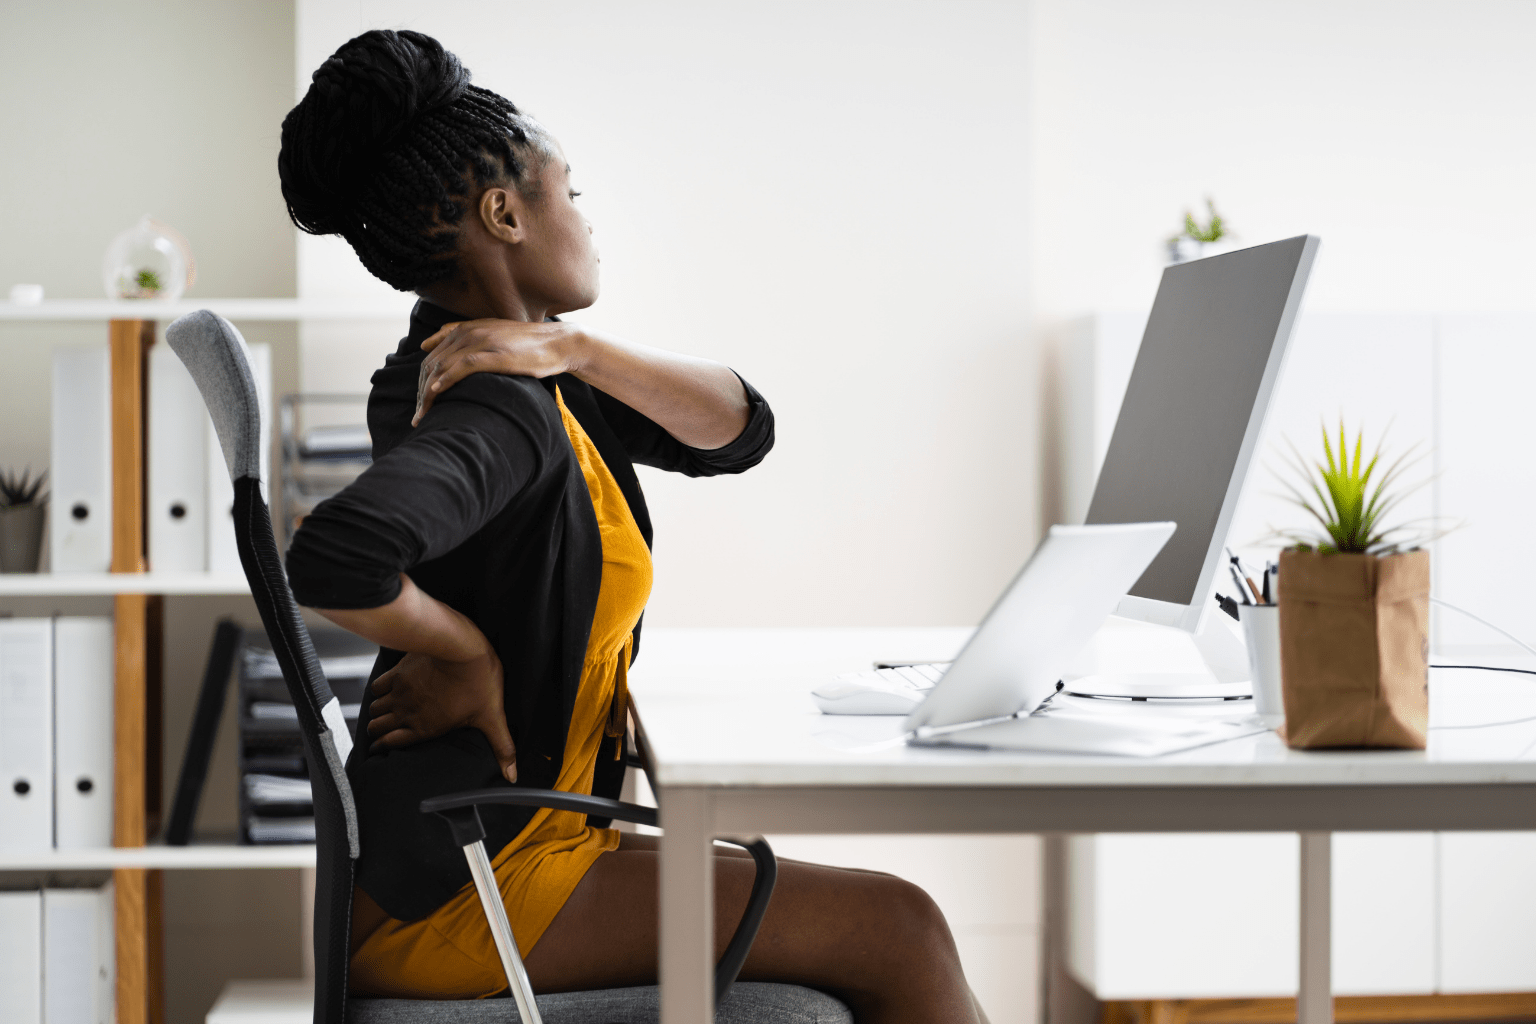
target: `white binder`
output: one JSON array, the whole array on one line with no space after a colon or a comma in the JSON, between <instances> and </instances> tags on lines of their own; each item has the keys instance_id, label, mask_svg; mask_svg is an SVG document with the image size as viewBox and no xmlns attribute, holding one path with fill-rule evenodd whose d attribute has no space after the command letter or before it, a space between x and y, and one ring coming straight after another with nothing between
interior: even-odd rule
<instances>
[{"instance_id":1,"label":"white binder","mask_svg":"<svg viewBox=\"0 0 1536 1024\"><path fill-rule=\"evenodd\" d=\"M212 425L196 384L174 351L162 344L151 347L148 358L148 536L150 569L160 571L204 571L207 566L207 440Z\"/></svg>"},{"instance_id":2,"label":"white binder","mask_svg":"<svg viewBox=\"0 0 1536 1024\"><path fill-rule=\"evenodd\" d=\"M112 1024L114 1006L112 986L114 950L112 931L112 889L110 885L101 888L47 889L42 892L42 926L43 1024Z\"/></svg>"},{"instance_id":3,"label":"white binder","mask_svg":"<svg viewBox=\"0 0 1536 1024\"><path fill-rule=\"evenodd\" d=\"M212 573L240 575L242 570L235 539L232 512L234 493L226 463L210 418L206 426L208 506L208 570ZM257 391L261 422L260 465L264 497L270 476L271 370L271 349L267 344L247 345L247 352Z\"/></svg>"},{"instance_id":4,"label":"white binder","mask_svg":"<svg viewBox=\"0 0 1536 1024\"><path fill-rule=\"evenodd\" d=\"M58 849L100 848L112 846L114 629L111 617L60 616L54 620L55 844Z\"/></svg>"},{"instance_id":5,"label":"white binder","mask_svg":"<svg viewBox=\"0 0 1536 1024\"><path fill-rule=\"evenodd\" d=\"M53 572L107 572L111 556L111 408L109 352L105 345L84 347L64 346L53 348L52 409L49 521L51 567Z\"/></svg>"},{"instance_id":6,"label":"white binder","mask_svg":"<svg viewBox=\"0 0 1536 1024\"><path fill-rule=\"evenodd\" d=\"M36 890L24 891L0 891L0 1020L25 1024L42 1024L42 909L41 894Z\"/></svg>"},{"instance_id":7,"label":"white binder","mask_svg":"<svg viewBox=\"0 0 1536 1024\"><path fill-rule=\"evenodd\" d=\"M44 618L0 619L0 849L11 851L47 850L53 847L53 723L52 620Z\"/></svg>"}]
</instances>

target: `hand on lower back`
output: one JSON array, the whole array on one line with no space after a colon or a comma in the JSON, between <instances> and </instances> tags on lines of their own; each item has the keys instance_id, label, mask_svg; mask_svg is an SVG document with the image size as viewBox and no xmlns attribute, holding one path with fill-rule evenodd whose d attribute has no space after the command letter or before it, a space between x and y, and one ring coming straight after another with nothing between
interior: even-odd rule
<instances>
[{"instance_id":1,"label":"hand on lower back","mask_svg":"<svg viewBox=\"0 0 1536 1024\"><path fill-rule=\"evenodd\" d=\"M406 747L462 727L478 728L488 740L506 779L516 782L516 752L504 714L502 667L494 652L488 651L468 661L453 661L417 653L407 653L398 664L371 683L375 698L371 706L368 732L374 746L389 749Z\"/></svg>"}]
</instances>

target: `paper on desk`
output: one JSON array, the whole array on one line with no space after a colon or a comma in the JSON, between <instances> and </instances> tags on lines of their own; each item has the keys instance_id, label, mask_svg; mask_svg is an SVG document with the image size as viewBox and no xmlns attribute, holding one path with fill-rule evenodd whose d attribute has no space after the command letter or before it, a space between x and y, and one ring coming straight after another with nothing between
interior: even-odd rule
<instances>
[{"instance_id":1,"label":"paper on desk","mask_svg":"<svg viewBox=\"0 0 1536 1024\"><path fill-rule=\"evenodd\" d=\"M1138 757L1154 757L1265 732L1267 728L1255 715L1215 719L1152 714L1129 719L1054 713L1047 715L1035 715L918 739L918 745L1018 750L1058 753Z\"/></svg>"}]
</instances>

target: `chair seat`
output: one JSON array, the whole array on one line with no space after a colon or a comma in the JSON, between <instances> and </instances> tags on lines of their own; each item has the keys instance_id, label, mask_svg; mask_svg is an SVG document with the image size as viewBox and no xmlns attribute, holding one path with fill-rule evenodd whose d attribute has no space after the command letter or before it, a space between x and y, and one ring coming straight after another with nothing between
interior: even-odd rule
<instances>
[{"instance_id":1,"label":"chair seat","mask_svg":"<svg viewBox=\"0 0 1536 1024\"><path fill-rule=\"evenodd\" d=\"M738 982L731 987L716 1016L716 1024L852 1024L852 1014L839 1000L818 991L794 985ZM516 1003L509 998L478 1000L422 1000L349 998L346 1016L349 1024L460 1024L464 1022L497 1022L517 1024ZM655 1024L659 1019L659 989L654 986L537 995L538 1008L545 1024Z\"/></svg>"}]
</instances>

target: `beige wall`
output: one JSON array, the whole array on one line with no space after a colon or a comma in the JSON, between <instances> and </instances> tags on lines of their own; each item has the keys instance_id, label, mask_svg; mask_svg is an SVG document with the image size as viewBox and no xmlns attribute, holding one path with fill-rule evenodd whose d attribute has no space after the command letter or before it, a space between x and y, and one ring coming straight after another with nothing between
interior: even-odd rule
<instances>
[{"instance_id":1,"label":"beige wall","mask_svg":"<svg viewBox=\"0 0 1536 1024\"><path fill-rule=\"evenodd\" d=\"M298 0L298 86L338 44L365 27L413 27L436 35L474 71L478 83L501 92L543 120L563 142L603 257L604 294L595 307L572 317L640 341L727 360L770 397L779 419L778 448L760 468L738 479L707 481L645 476L657 529L657 581L649 621L670 625L972 624L1028 551L1036 535L1036 412L1027 282L1026 5L1016 2L664 3L514 3ZM383 324L374 340L305 338L305 387L356 391L403 331ZM305 237L300 242L301 295L392 294L365 275L345 244Z\"/></svg>"},{"instance_id":2,"label":"beige wall","mask_svg":"<svg viewBox=\"0 0 1536 1024\"><path fill-rule=\"evenodd\" d=\"M0 130L6 157L0 161L0 301L13 283L42 283L49 298L102 297L100 263L108 242L148 212L187 235L198 262L198 281L188 296L292 296L295 292L293 235L276 189L277 126L292 99L292 4L254 0L211 4L187 0L135 4L85 0L66 4L6 4L0 40ZM45 467L48 461L48 344L96 340L100 332L78 325L32 325L0 323L0 355L16 380L36 381L38 386L7 389L0 404L0 466Z\"/></svg>"},{"instance_id":3,"label":"beige wall","mask_svg":"<svg viewBox=\"0 0 1536 1024\"><path fill-rule=\"evenodd\" d=\"M100 261L108 241L147 211L181 230L191 242L199 264L199 281L191 296L285 296L295 288L292 236L276 186L277 135L292 72L292 10L287 4L250 0L212 4L191 0L130 4L105 0L76 0L67 4L8 4L0 34L1 135L8 155L0 165L0 188L5 196L5 244L0 246L0 287L19 281L41 282L51 297L101 297Z\"/></svg>"},{"instance_id":4,"label":"beige wall","mask_svg":"<svg viewBox=\"0 0 1536 1024\"><path fill-rule=\"evenodd\" d=\"M108 241L147 211L182 231L193 245L200 277L188 296L282 297L295 295L295 244L276 188L277 125L293 100L293 8L289 2L166 0L135 4L78 0L67 4L11 3L0 16L0 196L0 302L13 282L41 283L49 298L101 297L100 261ZM300 970L297 872L170 873L165 881L167 1010L169 1024L199 1023L227 978L296 976ZM0 393L0 467L46 468L49 458L49 346L105 341L105 325L2 323L0 353L8 377ZM250 600L171 598L167 606L163 782L168 808L214 620L229 613L248 625L259 624ZM204 832L233 830L235 822L234 721L226 716L198 823ZM291 325L242 324L249 339L273 344L276 388L290 391L297 383L297 333ZM4 599L0 614L111 614L105 600Z\"/></svg>"}]
</instances>

